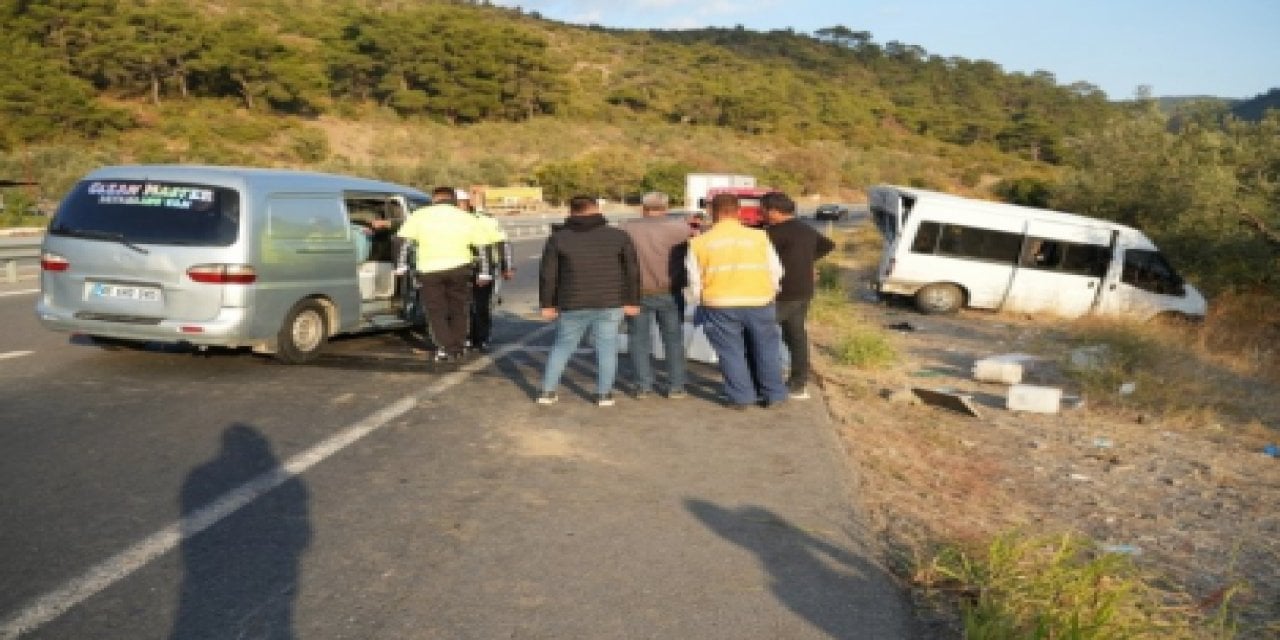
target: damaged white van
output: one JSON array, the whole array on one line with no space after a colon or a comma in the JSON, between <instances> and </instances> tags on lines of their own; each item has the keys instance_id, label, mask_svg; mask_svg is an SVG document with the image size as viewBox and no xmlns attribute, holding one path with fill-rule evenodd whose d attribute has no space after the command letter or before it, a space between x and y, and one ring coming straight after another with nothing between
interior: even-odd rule
<instances>
[{"instance_id":1,"label":"damaged white van","mask_svg":"<svg viewBox=\"0 0 1280 640\"><path fill-rule=\"evenodd\" d=\"M912 296L918 309L925 313L950 313L962 307L1077 317L1089 314L1133 316L1143 320L1158 317L1200 319L1206 312L1206 298L1177 274L1149 238L1136 229L1108 221L1035 208L970 199L919 189L894 186L876 186L869 190L869 207L873 221L885 240L875 287L883 294Z\"/></svg>"},{"instance_id":2,"label":"damaged white van","mask_svg":"<svg viewBox=\"0 0 1280 640\"><path fill-rule=\"evenodd\" d=\"M414 209L429 203L428 195L410 187L354 177L272 169L176 165L102 167L83 178L63 200L48 228L41 255L41 292L35 311L46 329L83 334L99 342L158 342L225 347L250 347L291 364L314 360L329 337L338 333L416 325L410 282L395 275L395 253L391 231Z\"/></svg>"}]
</instances>

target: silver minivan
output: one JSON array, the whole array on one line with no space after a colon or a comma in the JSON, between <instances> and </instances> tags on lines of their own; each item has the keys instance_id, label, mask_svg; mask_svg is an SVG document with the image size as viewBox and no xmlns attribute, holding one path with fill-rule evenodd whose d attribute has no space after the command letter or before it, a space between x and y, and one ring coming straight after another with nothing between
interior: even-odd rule
<instances>
[{"instance_id":1,"label":"silver minivan","mask_svg":"<svg viewBox=\"0 0 1280 640\"><path fill-rule=\"evenodd\" d=\"M64 198L51 222L41 252L41 293L35 310L45 328L86 335L98 342L122 341L184 343L199 346L248 347L291 364L314 360L330 335L412 325L413 305L409 278L395 276L396 253L391 232L414 209L430 202L427 194L406 186L354 177L274 169L179 165L110 166L90 173Z\"/></svg>"}]
</instances>

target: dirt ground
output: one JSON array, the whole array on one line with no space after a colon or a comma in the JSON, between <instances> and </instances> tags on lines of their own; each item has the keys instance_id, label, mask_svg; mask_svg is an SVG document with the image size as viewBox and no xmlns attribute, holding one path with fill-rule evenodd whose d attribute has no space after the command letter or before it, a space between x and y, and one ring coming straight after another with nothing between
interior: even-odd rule
<instances>
[{"instance_id":1,"label":"dirt ground","mask_svg":"<svg viewBox=\"0 0 1280 640\"><path fill-rule=\"evenodd\" d=\"M1252 407L1227 419L1214 411L1167 416L1128 408L1111 399L1085 396L1053 415L1010 411L1005 408L1008 385L974 381L971 368L976 359L1007 353L1026 353L1041 357L1023 382L1062 387L1066 396L1081 395L1064 373L1072 347L1065 322L966 311L954 316L924 316L905 306L874 302L863 294L853 307L869 325L885 328L900 354L897 363L886 370L868 371L835 364L829 353L835 337L831 328L814 327L815 361L829 406L859 473L860 495L897 567L910 579L911 567L939 543L981 543L999 533L1014 530L1031 535L1076 532L1129 556L1181 606L1210 615L1226 600L1240 622L1238 638L1280 637L1280 462L1263 452L1266 444L1280 441L1280 411L1276 387L1222 373L1223 394ZM911 388L948 389L971 395L980 417L920 403ZM924 613L942 638L955 634L954 614ZM1159 385L1160 371L1145 378Z\"/></svg>"}]
</instances>

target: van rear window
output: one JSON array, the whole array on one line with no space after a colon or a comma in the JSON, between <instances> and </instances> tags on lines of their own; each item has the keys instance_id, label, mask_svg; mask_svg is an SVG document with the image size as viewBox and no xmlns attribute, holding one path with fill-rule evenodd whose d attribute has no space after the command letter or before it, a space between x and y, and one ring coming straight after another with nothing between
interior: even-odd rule
<instances>
[{"instance_id":1,"label":"van rear window","mask_svg":"<svg viewBox=\"0 0 1280 640\"><path fill-rule=\"evenodd\" d=\"M50 234L61 235L91 234L115 238L129 243L195 246L228 246L234 243L238 235L240 220L240 194L233 189L205 185L145 180L88 180L80 182L61 204L49 228Z\"/></svg>"}]
</instances>

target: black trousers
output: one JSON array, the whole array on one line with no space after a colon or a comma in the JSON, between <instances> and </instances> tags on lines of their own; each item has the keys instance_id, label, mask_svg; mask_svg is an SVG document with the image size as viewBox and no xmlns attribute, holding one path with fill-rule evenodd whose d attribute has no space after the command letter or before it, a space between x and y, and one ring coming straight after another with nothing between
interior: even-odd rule
<instances>
[{"instance_id":1,"label":"black trousers","mask_svg":"<svg viewBox=\"0 0 1280 640\"><path fill-rule=\"evenodd\" d=\"M788 387L794 389L805 385L808 380L810 368L807 332L805 324L810 303L809 299L795 301L776 301L775 305L777 321L781 329L782 337L790 355L790 372L787 382Z\"/></svg>"},{"instance_id":2,"label":"black trousers","mask_svg":"<svg viewBox=\"0 0 1280 640\"><path fill-rule=\"evenodd\" d=\"M435 272L419 272L418 277L420 282L419 295L426 314L433 340L439 349L453 355L462 354L467 336L472 292L473 270L469 264L452 269Z\"/></svg>"},{"instance_id":3,"label":"black trousers","mask_svg":"<svg viewBox=\"0 0 1280 640\"><path fill-rule=\"evenodd\" d=\"M473 285L469 339L472 346L477 347L484 345L489 342L492 326L492 303L495 289L496 281L491 281L486 285L482 286L478 285Z\"/></svg>"}]
</instances>

